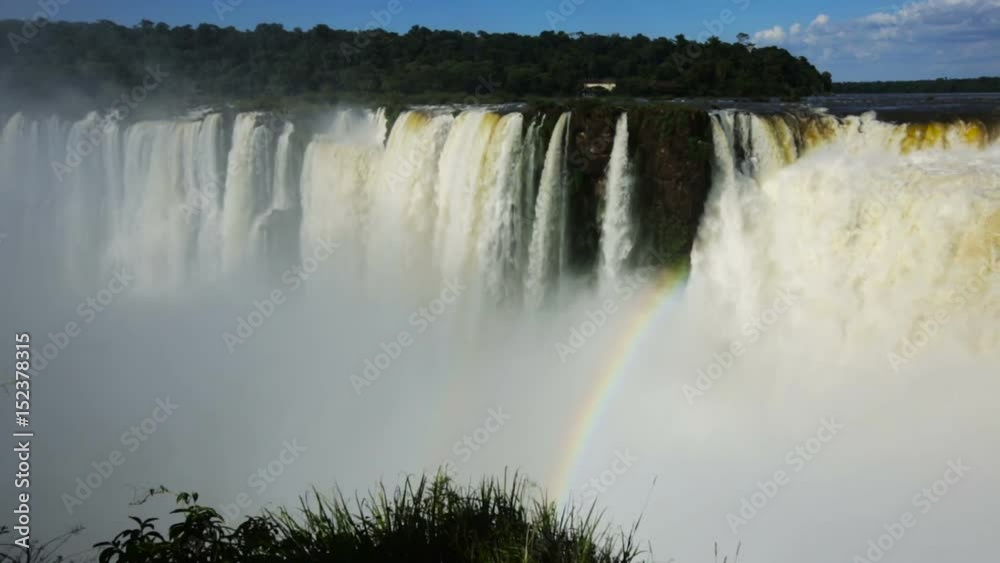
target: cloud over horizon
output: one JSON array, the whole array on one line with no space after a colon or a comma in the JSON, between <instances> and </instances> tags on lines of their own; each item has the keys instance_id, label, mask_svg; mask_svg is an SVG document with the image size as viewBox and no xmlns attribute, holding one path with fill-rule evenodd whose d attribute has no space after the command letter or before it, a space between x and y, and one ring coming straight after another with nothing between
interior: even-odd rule
<instances>
[{"instance_id":1,"label":"cloud over horizon","mask_svg":"<svg viewBox=\"0 0 1000 563\"><path fill-rule=\"evenodd\" d=\"M996 54L1000 48L1000 0L925 0L886 6L860 17L846 20L836 20L820 12L809 24L793 22L786 28L781 24L753 33L753 40L760 45L775 45L783 47L795 54L807 56L819 69L832 71L835 80L881 80L1000 75L1000 58Z\"/></svg>"}]
</instances>

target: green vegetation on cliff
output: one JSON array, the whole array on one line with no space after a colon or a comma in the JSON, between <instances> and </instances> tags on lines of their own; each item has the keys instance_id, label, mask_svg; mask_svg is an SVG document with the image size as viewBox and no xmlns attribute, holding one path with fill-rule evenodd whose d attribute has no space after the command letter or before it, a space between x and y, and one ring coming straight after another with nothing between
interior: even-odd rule
<instances>
[{"instance_id":1,"label":"green vegetation on cliff","mask_svg":"<svg viewBox=\"0 0 1000 563\"><path fill-rule=\"evenodd\" d=\"M101 102L119 97L124 89L141 85L148 65L158 65L168 76L160 88L174 97L217 101L247 98L321 95L328 99L379 95L422 96L428 100L481 102L516 97L577 95L587 80L611 79L617 82L616 94L631 96L794 96L831 90L830 74L817 71L807 60L775 47L757 48L745 43L724 43L714 36L700 43L678 35L674 39L545 31L536 37L505 33L438 31L416 26L403 35L378 29L363 32L336 30L321 24L309 30L287 30L277 24L262 24L249 31L206 24L176 27L145 21L130 28L107 21L92 23L52 22L40 27L30 22L0 20L0 32L17 48L0 50L0 79L5 97L23 100L82 97Z\"/></svg>"}]
</instances>

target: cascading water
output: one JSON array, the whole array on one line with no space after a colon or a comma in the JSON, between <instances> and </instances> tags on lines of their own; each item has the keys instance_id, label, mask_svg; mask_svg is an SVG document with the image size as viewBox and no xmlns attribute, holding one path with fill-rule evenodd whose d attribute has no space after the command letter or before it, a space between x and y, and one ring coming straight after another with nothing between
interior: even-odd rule
<instances>
[{"instance_id":1,"label":"cascading water","mask_svg":"<svg viewBox=\"0 0 1000 563\"><path fill-rule=\"evenodd\" d=\"M258 113L246 113L238 115L234 126L232 147L227 160L228 165L226 179L222 219L223 234L222 243L224 269L232 270L240 266L248 256L253 257L260 248L248 248L252 227L257 217L270 207L273 196L272 188L274 152L272 143L274 134L266 124L259 122L265 120L266 115Z\"/></svg>"},{"instance_id":2,"label":"cascading water","mask_svg":"<svg viewBox=\"0 0 1000 563\"><path fill-rule=\"evenodd\" d=\"M487 163L480 176L477 197L481 211L477 251L480 275L483 279L484 289L488 295L498 302L515 298L521 276L518 249L521 234L519 216L523 210L518 205L522 196L524 176L523 143L523 118L521 114L514 113L504 116L499 122L495 133L500 141L492 143L486 159Z\"/></svg>"},{"instance_id":3,"label":"cascading water","mask_svg":"<svg viewBox=\"0 0 1000 563\"><path fill-rule=\"evenodd\" d=\"M342 252L352 256L344 260L358 268L364 268L369 219L368 212L371 203L368 185L381 163L387 124L384 108L374 112L348 110L336 112L327 127L306 146L300 179L302 222L300 246L303 254L308 254L318 241L327 238L343 245Z\"/></svg>"},{"instance_id":4,"label":"cascading water","mask_svg":"<svg viewBox=\"0 0 1000 563\"><path fill-rule=\"evenodd\" d=\"M566 261L566 154L570 114L560 115L548 140L541 139L541 118L526 124L521 113L407 111L399 116L386 140L386 112L347 110L335 114L327 131L300 143L293 123L261 113L238 114L229 134L219 112L176 121L141 122L127 125L92 114L73 124L12 114L3 127L2 163L23 170L22 179L38 188L24 192L5 179L4 201L30 209L58 205L64 217L49 235L63 237L67 269L84 281L116 266L131 266L159 284L173 288L189 279L213 280L274 244L274 237L295 239L305 253L324 235L344 243L356 266L376 277L406 273L433 263L436 280L474 277L494 300L507 301L523 295L537 306L557 281ZM822 115L764 115L724 110L710 116L715 150L713 188L692 257L694 291L709 291L744 316L779 283L816 285L821 280L839 280L836 293L868 312L850 322L873 325L871 301L914 300L938 304L949 296L942 288L974 272L975 261L990 256L989 233L996 220L991 159L996 150L988 128L980 122L891 125L869 115L841 118ZM627 114L620 115L606 173L599 253L601 276L614 278L624 272L635 239ZM905 274L919 263L934 268L935 282ZM931 234L925 225L947 222L951 230ZM985 292L969 303L991 302L992 294ZM892 284L911 284L909 291L888 291ZM914 317L901 323L920 322L920 307L912 307ZM821 249L840 249L841 258ZM540 144L548 142L542 163ZM831 188L847 183L858 189Z\"/></svg>"},{"instance_id":5,"label":"cascading water","mask_svg":"<svg viewBox=\"0 0 1000 563\"><path fill-rule=\"evenodd\" d=\"M438 214L435 192L439 173L438 161L454 121L451 115L431 115L410 111L404 113L398 118L388 139L382 164L376 172L369 190L372 203L368 260L369 268L373 275L392 277L410 274L432 260L433 236ZM383 248L398 248L400 253L385 253Z\"/></svg>"},{"instance_id":6,"label":"cascading water","mask_svg":"<svg viewBox=\"0 0 1000 563\"><path fill-rule=\"evenodd\" d=\"M256 112L237 114L228 133L222 113L205 112L174 121L144 121L128 125L92 114L75 124L30 120L17 113L4 125L4 162L13 167L32 155L31 179L50 202L57 202L67 218L62 222L66 267L87 284L115 268L130 267L142 275L150 289L170 289L192 280L211 281L258 258L288 252L287 238L306 256L322 237L342 243L343 260L372 277L402 276L433 263L432 285L447 279L474 279L494 302L517 302L525 292L536 303L559 277L566 255L565 164L569 114L561 115L549 140L541 138L541 117L526 125L523 114L470 110L459 113L408 111L400 115L387 139L385 111L344 110L335 114L327 128L305 142L296 141L297 129L286 117ZM40 154L58 153L50 161L66 161L62 146L75 147L94 134L98 157L83 157L57 181ZM616 155L614 166L624 166L628 155ZM39 151L41 142L56 147ZM549 145L542 162L542 142Z\"/></svg>"},{"instance_id":7,"label":"cascading water","mask_svg":"<svg viewBox=\"0 0 1000 563\"><path fill-rule=\"evenodd\" d=\"M488 175L483 171L492 165L487 159L492 137L501 117L496 114L480 111L462 113L456 120L442 150L439 166L439 184L437 194L437 220L434 244L435 257L443 277L453 279L464 279L472 273L475 244L479 231L481 190L484 186L482 180Z\"/></svg>"},{"instance_id":8,"label":"cascading water","mask_svg":"<svg viewBox=\"0 0 1000 563\"><path fill-rule=\"evenodd\" d=\"M285 210L294 208L298 206L298 196L296 188L297 182L295 175L295 164L291 138L295 129L293 124L287 122L277 144L275 166L275 174L273 182L274 188L274 197L271 209L278 210Z\"/></svg>"},{"instance_id":9,"label":"cascading water","mask_svg":"<svg viewBox=\"0 0 1000 563\"><path fill-rule=\"evenodd\" d=\"M73 279L80 281L83 288L96 281L98 273L93 264L93 256L97 256L105 244L107 224L102 217L106 208L108 184L100 152L113 143L108 143L109 131L103 127L101 116L94 111L70 128L66 145L80 154L77 161L65 160L73 166L73 172L67 176L60 187L66 204L61 222L65 229L67 267ZM101 133L104 137L104 142L100 142Z\"/></svg>"},{"instance_id":10,"label":"cascading water","mask_svg":"<svg viewBox=\"0 0 1000 563\"><path fill-rule=\"evenodd\" d=\"M214 280L221 274L222 244L222 214L225 179L223 118L221 114L211 114L205 117L200 128L197 143L197 153L196 182L187 191L189 196L185 212L187 219L197 230L196 260L201 278L205 280Z\"/></svg>"},{"instance_id":11,"label":"cascading water","mask_svg":"<svg viewBox=\"0 0 1000 563\"><path fill-rule=\"evenodd\" d=\"M826 319L835 339L842 340L848 349L872 348L873 341L888 335L912 335L939 310L948 310L972 347L995 350L1000 341L995 320L1000 313L996 255L1000 248L1000 145L991 142L986 128L979 122L960 122L949 125L895 125L879 122L869 115L839 120L824 116L798 121L782 116L763 117L729 111L712 114L715 148L715 183L692 257L692 291L703 291L709 301L731 308L739 318L748 318L784 287L803 294L800 314L811 319Z\"/></svg>"},{"instance_id":12,"label":"cascading water","mask_svg":"<svg viewBox=\"0 0 1000 563\"><path fill-rule=\"evenodd\" d=\"M609 281L614 281L624 273L627 261L634 245L634 233L632 203L633 178L628 153L628 122L627 113L623 113L617 122L614 140L606 175L605 200L604 214L602 223L601 252L602 276Z\"/></svg>"},{"instance_id":13,"label":"cascading water","mask_svg":"<svg viewBox=\"0 0 1000 563\"><path fill-rule=\"evenodd\" d=\"M565 169L566 147L568 143L570 112L561 115L555 125L547 150L537 196L532 237L529 250L529 260L525 283L526 294L529 304L538 307L546 298L546 293L551 281L558 278L565 263L566 229L566 186Z\"/></svg>"},{"instance_id":14,"label":"cascading water","mask_svg":"<svg viewBox=\"0 0 1000 563\"><path fill-rule=\"evenodd\" d=\"M542 152L542 139L540 133L545 118L536 118L529 126L524 143L524 160L521 198L518 208L522 211L515 216L515 220L520 220L518 262L523 268L527 267L534 217L538 178L540 172L539 157Z\"/></svg>"}]
</instances>

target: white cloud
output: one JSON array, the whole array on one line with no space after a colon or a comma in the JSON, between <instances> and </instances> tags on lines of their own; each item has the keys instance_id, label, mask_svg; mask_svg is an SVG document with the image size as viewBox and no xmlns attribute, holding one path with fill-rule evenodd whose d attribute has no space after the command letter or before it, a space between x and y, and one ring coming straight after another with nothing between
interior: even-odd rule
<instances>
[{"instance_id":1,"label":"white cloud","mask_svg":"<svg viewBox=\"0 0 1000 563\"><path fill-rule=\"evenodd\" d=\"M798 55L805 55L811 59L824 61L822 66L834 72L835 79L878 79L918 77L1000 75L1000 57L993 55L1000 50L1000 0L919 0L880 9L853 19L835 21L826 14L818 14L807 27L794 22L786 34L781 25L756 32L753 39L760 45L781 45Z\"/></svg>"},{"instance_id":2,"label":"white cloud","mask_svg":"<svg viewBox=\"0 0 1000 563\"><path fill-rule=\"evenodd\" d=\"M863 17L859 19L859 22L864 23L869 23L877 25L890 25L895 24L897 17L896 15L883 12L878 12Z\"/></svg>"},{"instance_id":3,"label":"white cloud","mask_svg":"<svg viewBox=\"0 0 1000 563\"><path fill-rule=\"evenodd\" d=\"M818 14L814 20L810 23L810 27L824 26L828 24L830 20L829 16L825 14Z\"/></svg>"},{"instance_id":4,"label":"white cloud","mask_svg":"<svg viewBox=\"0 0 1000 563\"><path fill-rule=\"evenodd\" d=\"M786 34L781 26L777 25L770 29L759 31L754 34L754 39L756 42L781 43L786 38Z\"/></svg>"}]
</instances>

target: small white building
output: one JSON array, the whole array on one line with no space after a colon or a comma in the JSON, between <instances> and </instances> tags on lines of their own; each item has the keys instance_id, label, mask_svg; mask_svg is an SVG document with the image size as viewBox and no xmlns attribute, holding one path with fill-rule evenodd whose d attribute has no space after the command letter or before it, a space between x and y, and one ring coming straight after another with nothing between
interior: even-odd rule
<instances>
[{"instance_id":1,"label":"small white building","mask_svg":"<svg viewBox=\"0 0 1000 563\"><path fill-rule=\"evenodd\" d=\"M601 88L606 90L610 92L614 91L616 87L616 82L612 80L603 80L599 81L584 82L583 86L584 89Z\"/></svg>"}]
</instances>

